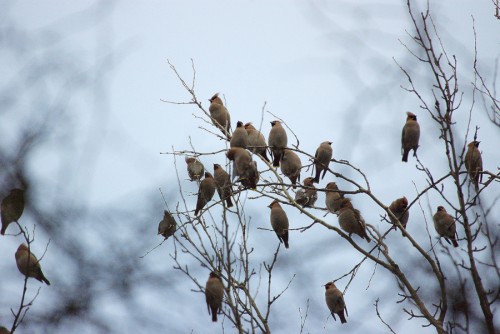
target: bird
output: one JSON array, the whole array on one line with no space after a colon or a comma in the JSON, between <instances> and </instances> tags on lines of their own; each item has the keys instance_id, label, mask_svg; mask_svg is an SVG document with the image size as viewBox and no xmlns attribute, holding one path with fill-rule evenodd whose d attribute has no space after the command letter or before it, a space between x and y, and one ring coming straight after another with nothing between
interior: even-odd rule
<instances>
[{"instance_id":1,"label":"bird","mask_svg":"<svg viewBox=\"0 0 500 334\"><path fill-rule=\"evenodd\" d=\"M216 185L215 181L213 177L209 172L205 172L205 178L201 181L198 194L196 207L195 211L195 215L199 215L198 214L208 202L212 199L216 189Z\"/></svg>"},{"instance_id":2,"label":"bird","mask_svg":"<svg viewBox=\"0 0 500 334\"><path fill-rule=\"evenodd\" d=\"M447 242L450 243L450 239L454 247L458 247L458 243L456 239L456 225L454 220L452 216L447 213L446 209L442 206L438 206L436 212L433 217L434 222L434 226L436 230L440 237L444 237Z\"/></svg>"},{"instance_id":3,"label":"bird","mask_svg":"<svg viewBox=\"0 0 500 334\"><path fill-rule=\"evenodd\" d=\"M227 109L224 105L218 93L216 93L209 99L210 103L209 110L212 120L213 124L221 130L224 135L229 136L230 126L230 115Z\"/></svg>"},{"instance_id":4,"label":"bird","mask_svg":"<svg viewBox=\"0 0 500 334\"><path fill-rule=\"evenodd\" d=\"M0 329L0 334L10 334L10 331L5 327L1 326Z\"/></svg>"},{"instance_id":5,"label":"bird","mask_svg":"<svg viewBox=\"0 0 500 334\"><path fill-rule=\"evenodd\" d=\"M313 183L314 179L313 177L308 177L304 179L303 183L304 187L311 188L313 189L306 189L302 188L297 191L295 197L295 201L299 204L304 207L313 207L318 197L317 195L317 191Z\"/></svg>"},{"instance_id":6,"label":"bird","mask_svg":"<svg viewBox=\"0 0 500 334\"><path fill-rule=\"evenodd\" d=\"M244 127L243 122L239 121L238 120L236 129L233 132L230 141L230 148L234 147L247 148L249 141L248 134Z\"/></svg>"},{"instance_id":7,"label":"bird","mask_svg":"<svg viewBox=\"0 0 500 334\"><path fill-rule=\"evenodd\" d=\"M343 296L342 292L337 288L333 282L329 282L325 284L325 297L326 303L329 309L334 320L336 321L335 315L336 313L339 317L342 324L347 323L346 315L348 315L347 310ZM343 314L345 310L345 315Z\"/></svg>"},{"instance_id":8,"label":"bird","mask_svg":"<svg viewBox=\"0 0 500 334\"><path fill-rule=\"evenodd\" d=\"M222 281L219 276L216 272L212 271L210 274L206 284L205 290L205 294L208 312L212 315L212 321L217 323L217 314L222 311L222 302L224 294L224 287Z\"/></svg>"},{"instance_id":9,"label":"bird","mask_svg":"<svg viewBox=\"0 0 500 334\"><path fill-rule=\"evenodd\" d=\"M226 154L229 160L234 161L233 165L234 177L238 176L241 183L247 188L256 189L256 186L259 179L259 175L255 161L253 161L250 153L246 150L238 147L234 147L229 149Z\"/></svg>"},{"instance_id":10,"label":"bird","mask_svg":"<svg viewBox=\"0 0 500 334\"><path fill-rule=\"evenodd\" d=\"M232 194L232 185L230 177L228 173L218 164L214 164L214 177L218 194L221 201L226 201L226 207L232 207L233 205L231 198Z\"/></svg>"},{"instance_id":11,"label":"bird","mask_svg":"<svg viewBox=\"0 0 500 334\"><path fill-rule=\"evenodd\" d=\"M275 200L267 207L271 208L271 212L270 217L271 225L277 236L280 241L284 244L286 249L290 248L288 243L289 237L288 228L289 230L289 222L286 213L282 208L279 201Z\"/></svg>"},{"instance_id":12,"label":"bird","mask_svg":"<svg viewBox=\"0 0 500 334\"><path fill-rule=\"evenodd\" d=\"M316 171L314 182L319 184L320 180L320 175L323 170L323 174L322 179L323 179L328 169L329 164L332 158L332 153L333 151L331 146L332 142L326 141L320 144L315 153L314 163Z\"/></svg>"},{"instance_id":13,"label":"bird","mask_svg":"<svg viewBox=\"0 0 500 334\"><path fill-rule=\"evenodd\" d=\"M268 144L271 151L271 155L273 159L273 166L278 167L283 154L284 150L287 146L287 135L285 130L282 126L280 121L275 120L271 122L272 127L268 137Z\"/></svg>"},{"instance_id":14,"label":"bird","mask_svg":"<svg viewBox=\"0 0 500 334\"><path fill-rule=\"evenodd\" d=\"M480 142L475 140L468 144L468 148L464 160L466 169L468 173L472 183L474 184L476 192L478 192L479 188L479 182L482 182L482 176L483 166L481 154L478 148Z\"/></svg>"},{"instance_id":15,"label":"bird","mask_svg":"<svg viewBox=\"0 0 500 334\"><path fill-rule=\"evenodd\" d=\"M167 239L175 233L177 228L177 224L174 218L171 213L165 210L164 211L164 216L162 220L160 222L158 228L158 235L162 235L165 239Z\"/></svg>"},{"instance_id":16,"label":"bird","mask_svg":"<svg viewBox=\"0 0 500 334\"><path fill-rule=\"evenodd\" d=\"M298 179L300 182L300 171L302 166L301 161L298 155L293 151L289 149L285 149L281 159L280 164L281 172L290 179L293 185L292 187L296 189L296 183Z\"/></svg>"},{"instance_id":17,"label":"bird","mask_svg":"<svg viewBox=\"0 0 500 334\"><path fill-rule=\"evenodd\" d=\"M408 162L408 156L409 152L413 149L414 153L413 156L416 156L416 152L419 146L420 129L419 125L417 121L417 116L411 112L407 112L407 119L402 131L402 137L401 141L402 147L402 162Z\"/></svg>"},{"instance_id":18,"label":"bird","mask_svg":"<svg viewBox=\"0 0 500 334\"><path fill-rule=\"evenodd\" d=\"M41 282L45 282L47 285L51 285L49 281L44 275L41 269L40 263L34 255L30 251L26 244L22 243L18 248L15 254L16 263L18 268L21 273L27 277L31 277L36 279Z\"/></svg>"},{"instance_id":19,"label":"bird","mask_svg":"<svg viewBox=\"0 0 500 334\"><path fill-rule=\"evenodd\" d=\"M399 198L392 202L389 208L392 212L399 220L403 227L406 229L407 224L409 219L409 212L407 209L408 205L408 201L406 197L401 197L403 198ZM394 229L397 229L396 220L395 220L391 217L389 217L394 226ZM404 233L402 232L403 237L405 237Z\"/></svg>"},{"instance_id":20,"label":"bird","mask_svg":"<svg viewBox=\"0 0 500 334\"><path fill-rule=\"evenodd\" d=\"M0 234L5 236L6 230L10 223L14 222L18 222L24 210L25 201L24 200L24 190L15 188L10 191L10 192L2 201L0 207L1 211L0 215L2 223Z\"/></svg>"},{"instance_id":21,"label":"bird","mask_svg":"<svg viewBox=\"0 0 500 334\"><path fill-rule=\"evenodd\" d=\"M340 190L335 182L329 182L326 187L325 189L329 191L326 192L325 199L325 204L329 212L333 213L337 213L340 209L341 204L342 200L344 197L344 195L334 190Z\"/></svg>"},{"instance_id":22,"label":"bird","mask_svg":"<svg viewBox=\"0 0 500 334\"><path fill-rule=\"evenodd\" d=\"M187 165L187 170L191 181L200 180L204 174L204 167L202 163L197 159L195 157L191 157L185 156L185 161Z\"/></svg>"},{"instance_id":23,"label":"bird","mask_svg":"<svg viewBox=\"0 0 500 334\"><path fill-rule=\"evenodd\" d=\"M360 213L360 211L354 208L349 198L343 198L341 201L340 208L338 212L338 218L339 224L342 229L349 234L349 236L353 233L358 235L363 238L369 243L371 240L367 234L366 229L366 224L363 218Z\"/></svg>"},{"instance_id":24,"label":"bird","mask_svg":"<svg viewBox=\"0 0 500 334\"><path fill-rule=\"evenodd\" d=\"M271 163L267 155L266 143L264 135L259 131L249 122L244 125L245 128L248 134L248 148L251 148L252 152L259 155L268 162Z\"/></svg>"}]
</instances>

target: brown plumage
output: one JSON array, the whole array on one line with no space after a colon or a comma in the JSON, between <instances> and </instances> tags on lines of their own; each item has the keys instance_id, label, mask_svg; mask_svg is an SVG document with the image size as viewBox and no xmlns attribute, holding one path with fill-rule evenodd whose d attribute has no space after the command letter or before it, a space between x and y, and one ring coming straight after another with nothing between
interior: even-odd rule
<instances>
[{"instance_id":1,"label":"brown plumage","mask_svg":"<svg viewBox=\"0 0 500 334\"><path fill-rule=\"evenodd\" d=\"M402 137L401 141L402 147L402 162L408 162L408 155L412 148L414 152L413 156L416 156L416 152L419 146L420 127L417 121L417 116L411 112L407 112L407 119L402 131Z\"/></svg>"},{"instance_id":2,"label":"brown plumage","mask_svg":"<svg viewBox=\"0 0 500 334\"><path fill-rule=\"evenodd\" d=\"M199 215L198 214L208 202L212 199L216 189L216 185L215 181L213 177L209 172L205 172L205 178L201 181L198 194L195 215Z\"/></svg>"},{"instance_id":3,"label":"brown plumage","mask_svg":"<svg viewBox=\"0 0 500 334\"><path fill-rule=\"evenodd\" d=\"M282 126L280 122L276 120L271 122L272 127L268 139L268 144L271 151L271 155L273 159L273 166L278 167L283 154L284 150L287 146L287 135L285 130Z\"/></svg>"},{"instance_id":4,"label":"brown plumage","mask_svg":"<svg viewBox=\"0 0 500 334\"><path fill-rule=\"evenodd\" d=\"M23 213L25 201L24 200L24 190L15 188L10 191L10 193L2 200L0 210L1 208L0 217L1 215L2 226L0 234L5 236L6 230L10 223L17 222Z\"/></svg>"},{"instance_id":5,"label":"brown plumage","mask_svg":"<svg viewBox=\"0 0 500 334\"><path fill-rule=\"evenodd\" d=\"M295 197L295 201L299 204L304 207L313 207L318 197L317 195L317 191L315 187L313 181L315 180L311 177L308 177L304 179L303 183L304 187L313 188L311 189L304 189L302 188L297 191Z\"/></svg>"},{"instance_id":6,"label":"brown plumage","mask_svg":"<svg viewBox=\"0 0 500 334\"><path fill-rule=\"evenodd\" d=\"M217 314L222 311L222 302L224 294L224 287L222 281L216 272L211 272L207 281L205 289L205 294L208 312L212 315L212 321L217 323Z\"/></svg>"},{"instance_id":7,"label":"brown plumage","mask_svg":"<svg viewBox=\"0 0 500 334\"><path fill-rule=\"evenodd\" d=\"M248 134L244 127L243 122L239 121L238 120L236 129L233 131L232 136L230 142L230 148L234 147L247 148L249 141Z\"/></svg>"},{"instance_id":8,"label":"brown plumage","mask_svg":"<svg viewBox=\"0 0 500 334\"><path fill-rule=\"evenodd\" d=\"M234 161L233 166L234 176L238 176L240 181L245 187L255 189L259 179L259 175L256 163L252 159L251 154L247 150L237 147L228 150L226 154L229 160Z\"/></svg>"},{"instance_id":9,"label":"brown plumage","mask_svg":"<svg viewBox=\"0 0 500 334\"><path fill-rule=\"evenodd\" d=\"M439 236L444 237L447 242L450 243L450 239L454 247L458 247L458 243L456 239L456 224L452 216L448 214L443 206L438 206L437 211L433 217L434 222L434 226Z\"/></svg>"},{"instance_id":10,"label":"brown plumage","mask_svg":"<svg viewBox=\"0 0 500 334\"><path fill-rule=\"evenodd\" d=\"M409 212L407 209L408 205L408 201L406 197L402 197L393 201L389 207L393 214L398 218L400 222L406 230L407 223L409 219ZM396 221L393 218L389 217L391 221L394 225L394 229L397 229ZM402 233L403 237L405 236L403 232Z\"/></svg>"},{"instance_id":11,"label":"brown plumage","mask_svg":"<svg viewBox=\"0 0 500 334\"><path fill-rule=\"evenodd\" d=\"M195 157L191 157L185 156L185 161L187 165L187 169L189 177L191 181L200 180L204 174L204 167L202 163L197 159Z\"/></svg>"},{"instance_id":12,"label":"brown plumage","mask_svg":"<svg viewBox=\"0 0 500 334\"><path fill-rule=\"evenodd\" d=\"M278 201L274 200L268 207L271 208L271 212L270 217L271 225L277 236L280 241L284 244L287 249L289 248L289 242L288 244L289 236L288 230L289 228L289 222L286 213L282 208Z\"/></svg>"},{"instance_id":13,"label":"brown plumage","mask_svg":"<svg viewBox=\"0 0 500 334\"><path fill-rule=\"evenodd\" d=\"M226 201L226 206L230 207L234 206L231 200L232 192L232 185L229 174L218 164L214 164L214 177L216 184L218 194L221 201Z\"/></svg>"},{"instance_id":14,"label":"brown plumage","mask_svg":"<svg viewBox=\"0 0 500 334\"><path fill-rule=\"evenodd\" d=\"M334 190L340 190L335 182L329 182L326 187L325 189L330 191L326 191L325 200L325 204L330 213L337 213L340 209L342 200L344 197L344 195Z\"/></svg>"},{"instance_id":15,"label":"brown plumage","mask_svg":"<svg viewBox=\"0 0 500 334\"><path fill-rule=\"evenodd\" d=\"M263 158L268 162L271 162L267 156L266 142L264 135L259 131L249 122L244 125L245 128L248 134L248 148L254 153L259 155Z\"/></svg>"},{"instance_id":16,"label":"brown plumage","mask_svg":"<svg viewBox=\"0 0 500 334\"><path fill-rule=\"evenodd\" d=\"M321 172L323 172L322 179L323 179L328 169L329 164L332 158L332 153L333 151L331 146L332 142L326 141L320 144L316 151L315 156L314 163L316 171L314 182L319 183L320 177Z\"/></svg>"},{"instance_id":17,"label":"brown plumage","mask_svg":"<svg viewBox=\"0 0 500 334\"><path fill-rule=\"evenodd\" d=\"M368 242L372 241L367 234L366 229L366 224L362 216L361 217L360 211L354 208L349 198L343 198L341 201L340 209L338 213L338 219L340 227L351 236L352 233L359 235L362 239L363 237Z\"/></svg>"},{"instance_id":18,"label":"brown plumage","mask_svg":"<svg viewBox=\"0 0 500 334\"><path fill-rule=\"evenodd\" d=\"M227 109L223 104L223 102L217 93L209 99L210 103L209 110L212 120L213 124L217 126L221 130L224 135L228 136L230 129L230 115Z\"/></svg>"},{"instance_id":19,"label":"brown plumage","mask_svg":"<svg viewBox=\"0 0 500 334\"><path fill-rule=\"evenodd\" d=\"M160 222L158 228L158 235L162 235L165 239L167 239L175 233L177 228L177 224L172 214L165 210L164 211L164 216L162 220Z\"/></svg>"},{"instance_id":20,"label":"brown plumage","mask_svg":"<svg viewBox=\"0 0 500 334\"><path fill-rule=\"evenodd\" d=\"M0 334L10 334L10 331L6 328L2 326L1 328L0 326Z\"/></svg>"},{"instance_id":21,"label":"brown plumage","mask_svg":"<svg viewBox=\"0 0 500 334\"><path fill-rule=\"evenodd\" d=\"M296 184L297 180L301 181L300 180L301 161L298 155L294 151L287 149L285 149L281 159L280 164L281 171L284 175L288 177L293 185L293 188L296 188Z\"/></svg>"},{"instance_id":22,"label":"brown plumage","mask_svg":"<svg viewBox=\"0 0 500 334\"><path fill-rule=\"evenodd\" d=\"M483 171L483 166L481 154L478 148L480 141L474 141L468 144L468 149L466 153L464 161L466 169L469 175L471 181L474 185L477 193L479 189L479 183L482 182L482 176L481 172Z\"/></svg>"},{"instance_id":23,"label":"brown plumage","mask_svg":"<svg viewBox=\"0 0 500 334\"><path fill-rule=\"evenodd\" d=\"M50 283L43 273L40 266L39 262L35 256L30 252L28 248L25 244L21 244L18 248L15 254L16 264L20 272L25 276L34 278L41 282L45 282L48 286Z\"/></svg>"},{"instance_id":24,"label":"brown plumage","mask_svg":"<svg viewBox=\"0 0 500 334\"><path fill-rule=\"evenodd\" d=\"M342 292L337 288L333 282L328 282L325 286L325 297L326 303L329 309L334 320L336 321L335 314L338 315L342 324L347 322L346 319L347 311L345 303ZM345 315L344 313L345 310Z\"/></svg>"}]
</instances>

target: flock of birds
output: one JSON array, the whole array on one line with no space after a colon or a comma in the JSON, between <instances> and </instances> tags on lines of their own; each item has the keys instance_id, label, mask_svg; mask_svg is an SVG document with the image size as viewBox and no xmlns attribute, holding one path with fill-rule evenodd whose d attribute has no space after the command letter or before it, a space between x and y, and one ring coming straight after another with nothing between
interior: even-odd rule
<instances>
[{"instance_id":1,"label":"flock of birds","mask_svg":"<svg viewBox=\"0 0 500 334\"><path fill-rule=\"evenodd\" d=\"M209 111L213 124L220 129L229 141L230 147L226 153L227 158L233 162L233 176L246 189L256 189L259 178L259 172L251 153L258 155L270 166L280 168L283 175L289 178L292 188L296 188L302 166L299 156L292 150L287 147L288 142L287 134L279 120L272 121L267 143L263 134L250 123L237 122L235 130L231 133L231 124L230 115L219 96L215 94L210 100ZM195 212L195 216L200 215L217 190L222 206L232 207L233 184L230 175L218 164L214 164L214 174L209 173L201 162L194 156L185 157L189 179L200 181ZM337 215L340 227L350 235L356 234L368 242L372 242L366 231L366 224L359 210L353 207L352 201L342 193L335 182L329 182L325 188L325 204L328 211ZM313 207L318 197L314 183L319 183L329 169L329 164L332 158L332 142L326 141L320 144L314 155L315 177L305 177L302 187L296 191L295 202L304 207ZM212 271L206 284L205 291L207 307L213 321L217 321L217 314L221 312L224 293L224 286L218 272ZM416 156L420 135L420 128L415 114L407 111L407 119L402 131L402 161L407 163L410 150ZM438 234L455 247L458 247L455 221L443 206L439 206L433 217L435 228ZM288 218L279 201L275 200L268 206L271 210L270 217L271 225L279 240L285 247L289 249L289 238L288 234L289 224ZM328 282L325 286L325 301L334 319L336 313L342 323L346 323L347 311L342 292L335 286L334 282ZM465 159L465 166L477 192L482 175L482 160L477 141L469 143ZM402 227L402 233L405 237L406 226L409 218L408 201L405 196L392 202L389 208L397 219L390 218L396 230L399 221ZM163 220L159 224L158 233L167 238L175 233L177 226L175 220L169 212L165 211ZM269 148L271 160L267 156Z\"/></svg>"},{"instance_id":2,"label":"flock of birds","mask_svg":"<svg viewBox=\"0 0 500 334\"><path fill-rule=\"evenodd\" d=\"M237 122L236 129L230 134L230 116L219 95L215 94L210 100L209 112L213 122L229 140L230 148L226 153L228 159L233 162L233 174L245 189L256 189L259 176L256 163L252 157L252 153L258 155L271 167L280 167L282 174L289 178L295 190L302 166L299 156L288 147L287 133L279 121L272 121L267 143L263 134L250 123ZM232 207L233 184L229 175L219 164L214 164L214 175L206 171L202 163L195 157L190 156L185 159L190 180L200 181L195 213L198 217L217 191L222 204L226 207ZM325 186L325 204L328 211L337 214L340 227L350 236L354 233L368 242L372 242L366 231L366 224L359 210L353 207L351 200L342 194L334 181ZM296 191L295 202L304 207L313 207L318 197L314 183L319 183L325 176L332 158L332 142L326 141L320 144L314 155L315 177L304 178L303 187ZM24 210L24 190L15 188L1 202L1 215L2 227L0 233L4 235L9 225L19 220ZM18 269L24 276L34 278L49 285L50 283L43 273L39 261L30 250L29 245L22 243L14 254ZM213 321L217 321L217 314L221 312L224 289L222 281L218 273L214 271L210 275L205 288L206 302ZM402 161L407 162L409 153L412 149L415 157L419 145L420 129L415 113L407 112L407 119L402 131ZM482 181L482 160L478 141L472 141L468 146L464 161L467 172L477 192ZM443 206L438 206L433 218L437 233L453 246L458 247L455 221ZM271 225L279 240L285 247L289 249L288 218L279 201L275 200L269 205ZM347 313L342 292L331 281L325 285L325 295L326 303L334 318L338 315L342 323L346 322L344 311ZM405 196L392 202L389 208L397 219L390 217L395 229L401 223L403 237L409 217L408 201ZM167 238L173 235L178 227L171 213L165 211L163 220L159 224L158 233ZM269 148L272 161L266 156ZM0 326L0 334L5 328Z\"/></svg>"}]
</instances>

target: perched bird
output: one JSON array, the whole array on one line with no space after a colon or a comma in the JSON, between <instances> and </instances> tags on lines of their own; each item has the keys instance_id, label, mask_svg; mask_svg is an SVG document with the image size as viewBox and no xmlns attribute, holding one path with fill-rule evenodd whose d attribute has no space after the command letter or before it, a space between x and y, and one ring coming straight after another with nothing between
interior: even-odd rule
<instances>
[{"instance_id":1,"label":"perched bird","mask_svg":"<svg viewBox=\"0 0 500 334\"><path fill-rule=\"evenodd\" d=\"M289 222L286 213L282 208L278 201L274 200L268 207L271 208L271 212L270 216L271 224L273 229L277 235L279 240L285 245L285 248L289 249L289 242L288 244L289 236L288 230L289 226Z\"/></svg>"},{"instance_id":2,"label":"perched bird","mask_svg":"<svg viewBox=\"0 0 500 334\"><path fill-rule=\"evenodd\" d=\"M24 190L15 188L10 191L10 193L2 200L0 209L1 209L0 217L1 215L2 227L0 233L1 235L5 235L8 225L13 222L18 222L18 221L22 214L24 209Z\"/></svg>"},{"instance_id":3,"label":"perched bird","mask_svg":"<svg viewBox=\"0 0 500 334\"><path fill-rule=\"evenodd\" d=\"M281 159L280 166L282 173L289 178L293 185L293 188L296 188L296 183L298 179L300 182L300 171L302 166L301 161L299 157L296 153L289 149L285 149Z\"/></svg>"},{"instance_id":4,"label":"perched bird","mask_svg":"<svg viewBox=\"0 0 500 334\"><path fill-rule=\"evenodd\" d=\"M246 150L242 148L236 147L228 150L226 154L229 160L234 161L233 166L234 176L238 176L240 181L245 187L255 189L257 183L259 179L259 175L255 161L253 161L250 153Z\"/></svg>"},{"instance_id":5,"label":"perched bird","mask_svg":"<svg viewBox=\"0 0 500 334\"><path fill-rule=\"evenodd\" d=\"M271 150L271 155L273 159L273 166L276 167L278 166L284 152L284 150L287 146L287 135L285 130L279 121L272 121L271 123L272 127L268 139L268 143Z\"/></svg>"},{"instance_id":6,"label":"perched bird","mask_svg":"<svg viewBox=\"0 0 500 334\"><path fill-rule=\"evenodd\" d=\"M342 292L337 288L333 282L328 282L325 286L325 297L326 303L329 309L334 320L336 321L335 314L338 315L342 324L347 322L344 313L344 309L347 316L348 315L347 310L343 296Z\"/></svg>"},{"instance_id":7,"label":"perched bird","mask_svg":"<svg viewBox=\"0 0 500 334\"><path fill-rule=\"evenodd\" d=\"M209 172L205 172L205 177L200 183L198 195L195 213L196 216L200 212L207 203L212 199L216 189L216 183L213 177Z\"/></svg>"},{"instance_id":8,"label":"perched bird","mask_svg":"<svg viewBox=\"0 0 500 334\"><path fill-rule=\"evenodd\" d=\"M43 273L40 266L39 262L35 256L30 252L28 248L25 244L21 244L18 248L15 254L16 263L19 270L22 274L28 277L32 277L36 279L41 282L45 282L48 286L50 283Z\"/></svg>"},{"instance_id":9,"label":"perched bird","mask_svg":"<svg viewBox=\"0 0 500 334\"><path fill-rule=\"evenodd\" d=\"M189 175L191 181L200 180L204 174L204 167L202 163L197 159L194 157L190 157L186 156L185 159L187 166L188 175Z\"/></svg>"},{"instance_id":10,"label":"perched bird","mask_svg":"<svg viewBox=\"0 0 500 334\"><path fill-rule=\"evenodd\" d=\"M212 271L210 274L206 284L205 290L205 294L208 312L212 315L212 321L217 323L217 314L222 311L222 302L224 294L224 287L222 281L217 273Z\"/></svg>"},{"instance_id":11,"label":"perched bird","mask_svg":"<svg viewBox=\"0 0 500 334\"><path fill-rule=\"evenodd\" d=\"M353 233L358 235L362 238L366 239L367 242L370 242L371 240L367 234L366 229L366 224L363 218L360 213L360 211L354 208L349 198L343 198L341 201L340 209L338 213L338 218L339 224L342 229L349 234L349 236Z\"/></svg>"},{"instance_id":12,"label":"perched bird","mask_svg":"<svg viewBox=\"0 0 500 334\"><path fill-rule=\"evenodd\" d=\"M162 220L160 222L158 228L158 235L162 235L165 239L167 239L175 233L177 228L177 224L173 216L168 211L164 210L164 216Z\"/></svg>"},{"instance_id":13,"label":"perched bird","mask_svg":"<svg viewBox=\"0 0 500 334\"><path fill-rule=\"evenodd\" d=\"M408 201L406 197L402 197L393 201L389 207L393 214L398 218L400 222L406 230L407 223L409 219L409 212L407 209L408 205ZM391 221L394 225L394 229L398 228L397 227L396 222L393 218L389 217ZM404 233L402 232L403 237L405 237Z\"/></svg>"},{"instance_id":14,"label":"perched bird","mask_svg":"<svg viewBox=\"0 0 500 334\"><path fill-rule=\"evenodd\" d=\"M247 148L249 141L248 134L244 127L243 122L239 121L238 120L236 129L234 131L230 140L230 148L234 147Z\"/></svg>"},{"instance_id":15,"label":"perched bird","mask_svg":"<svg viewBox=\"0 0 500 334\"><path fill-rule=\"evenodd\" d=\"M232 192L232 185L230 177L228 173L218 164L214 164L214 177L218 194L221 201L226 201L226 206L230 207L234 206L231 200Z\"/></svg>"},{"instance_id":16,"label":"perched bird","mask_svg":"<svg viewBox=\"0 0 500 334\"><path fill-rule=\"evenodd\" d=\"M2 326L1 328L0 326L0 334L10 334L10 331L6 328Z\"/></svg>"},{"instance_id":17,"label":"perched bird","mask_svg":"<svg viewBox=\"0 0 500 334\"><path fill-rule=\"evenodd\" d=\"M227 109L223 104L222 100L217 93L209 99L210 103L209 110L212 120L213 124L217 126L221 130L223 134L227 136L230 130L230 115Z\"/></svg>"},{"instance_id":18,"label":"perched bird","mask_svg":"<svg viewBox=\"0 0 500 334\"><path fill-rule=\"evenodd\" d=\"M249 122L244 125L245 128L248 134L248 148L252 150L252 152L258 154L268 162L271 162L267 156L266 142L264 135L259 131Z\"/></svg>"},{"instance_id":19,"label":"perched bird","mask_svg":"<svg viewBox=\"0 0 500 334\"><path fill-rule=\"evenodd\" d=\"M450 239L454 247L458 247L458 243L456 239L456 225L454 220L452 216L448 214L443 206L438 206L437 211L433 217L434 222L434 226L436 230L440 237L444 237L447 242L450 243Z\"/></svg>"},{"instance_id":20,"label":"perched bird","mask_svg":"<svg viewBox=\"0 0 500 334\"><path fill-rule=\"evenodd\" d=\"M313 207L318 197L317 195L317 191L314 185L313 180L315 180L311 177L308 177L304 179L303 183L304 187L313 188L311 189L306 189L302 188L298 190L295 196L295 201L299 204L304 207Z\"/></svg>"},{"instance_id":21,"label":"perched bird","mask_svg":"<svg viewBox=\"0 0 500 334\"><path fill-rule=\"evenodd\" d=\"M326 141L320 144L315 153L314 165L315 165L316 172L314 180L315 183L319 183L320 179L320 175L323 170L323 174L322 179L323 179L328 169L329 164L332 158L332 153L333 151L331 146L332 142Z\"/></svg>"},{"instance_id":22,"label":"perched bird","mask_svg":"<svg viewBox=\"0 0 500 334\"><path fill-rule=\"evenodd\" d=\"M468 149L465 156L465 166L471 180L475 187L477 193L479 189L479 182L482 182L482 176L481 172L483 171L483 167L481 154L478 148L480 141L474 141L468 144Z\"/></svg>"},{"instance_id":23,"label":"perched bird","mask_svg":"<svg viewBox=\"0 0 500 334\"><path fill-rule=\"evenodd\" d=\"M417 121L417 116L411 112L407 112L407 119L402 131L402 137L401 141L402 147L402 162L408 162L408 156L409 152L413 149L414 153L413 156L416 156L416 152L419 146L420 129L419 125Z\"/></svg>"},{"instance_id":24,"label":"perched bird","mask_svg":"<svg viewBox=\"0 0 500 334\"><path fill-rule=\"evenodd\" d=\"M340 209L341 204L342 200L344 197L344 195L334 190L340 190L335 182L329 182L326 187L325 189L329 191L326 192L325 199L325 204L330 213L337 213Z\"/></svg>"}]
</instances>

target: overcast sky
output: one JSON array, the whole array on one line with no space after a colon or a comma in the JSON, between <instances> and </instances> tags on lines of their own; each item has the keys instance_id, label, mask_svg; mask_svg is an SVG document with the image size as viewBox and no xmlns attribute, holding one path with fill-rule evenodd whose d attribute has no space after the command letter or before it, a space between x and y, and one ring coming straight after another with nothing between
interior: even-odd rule
<instances>
[{"instance_id":1,"label":"overcast sky","mask_svg":"<svg viewBox=\"0 0 500 334\"><path fill-rule=\"evenodd\" d=\"M253 122L267 137L273 117L268 111L284 119L300 140L299 148L313 154L320 142L331 140L335 159L347 159L366 173L375 194L386 204L403 195L413 199L416 194L413 181L420 190L425 186L425 176L415 168L413 156L408 164L401 163L400 137L408 109L417 114L422 131L418 156L439 176L446 169L438 129L428 114L421 110L415 97L401 88L408 85L394 58L419 79L425 96L427 69L410 55L401 42L415 49L406 31L412 31L405 3L400 1L258 1L120 1L98 6L95 1L16 1L7 6L11 19L22 28L38 48L68 53L82 72L91 71L96 78L95 96L105 96L102 100L79 96L70 102L81 128L65 145L72 148L72 174L66 178L76 199L95 209L126 207L136 211L144 210L146 201L154 200L158 211L147 213L151 224L151 235L142 236L155 245L156 224L162 218L163 203L158 188L169 194L169 207L176 207L179 190L172 156L159 153L190 148L190 142L199 152L213 152L225 147L224 143L199 128L208 125L195 116L203 116L195 106L163 103L161 99L188 103L190 97L167 64L167 58L188 82L192 77L191 58L196 69L196 95L208 109L208 99L216 92L223 94L233 121ZM434 333L416 320L408 322L399 305L393 306L398 295L380 296L381 291L396 283L379 268L368 290L369 279L374 269L373 263L364 265L345 296L349 312L348 324L342 326L328 317L322 284L349 271L362 257L347 250L348 244L318 225L304 233L291 233L290 249L281 254L276 281L276 292L296 273L296 279L277 305L270 324L274 333L294 333L300 331L299 308L304 309L309 298L310 314L305 327L309 333L324 333L341 330L346 333L386 333L386 328L378 320L372 305L379 296L384 316L400 333ZM463 107L457 115L457 137L463 140L471 102L473 49L472 14L476 24L479 67L491 83L495 59L500 55L500 27L491 1L448 1L431 1L431 11L446 49L457 57L464 100ZM175 286L159 290L159 295L140 295L140 302L166 318L158 320L166 332L220 333L220 324L211 324L202 295L191 292L193 286L172 269L172 263L158 262L174 249L168 241L151 256L151 263L178 277ZM249 203L246 212L253 222L251 239L259 250L258 256L269 260L277 244L276 236L256 227L269 227L268 199ZM485 168L495 172L500 160L498 128L490 124L483 108L478 103L472 113L471 127L478 125ZM44 168L36 168L37 177L50 185L61 171L61 160L55 150L37 157ZM353 200L368 222L384 230L387 226L380 222L381 210L365 196L357 195ZM128 332L127 312L109 300L102 303L103 310L116 318L116 332ZM177 162L184 194L194 209L196 185L186 181L184 161L181 156ZM417 229L424 217L416 208L411 214L408 230L425 242L426 232ZM287 206L292 227L306 226L310 222ZM202 158L211 171L212 163L225 163L224 154ZM0 241L1 252L10 252L17 247L17 240ZM48 250L44 265L47 277L55 265ZM51 299L44 286L34 309ZM498 184L485 193L485 201L490 202L498 193ZM0 268L12 268L11 262L0 257ZM339 166L337 170L360 180L353 172ZM404 253L404 245L392 234L394 244ZM199 280L205 282L209 272L199 269ZM15 76L6 64L2 64L7 78ZM330 214L326 219L336 225L337 219ZM320 187L336 179L327 176ZM50 32L62 38L53 43ZM438 205L430 197L432 211ZM297 256L310 260L294 262ZM317 204L325 205L321 194ZM343 290L347 280L338 283ZM8 311L1 310L3 321Z\"/></svg>"}]
</instances>

